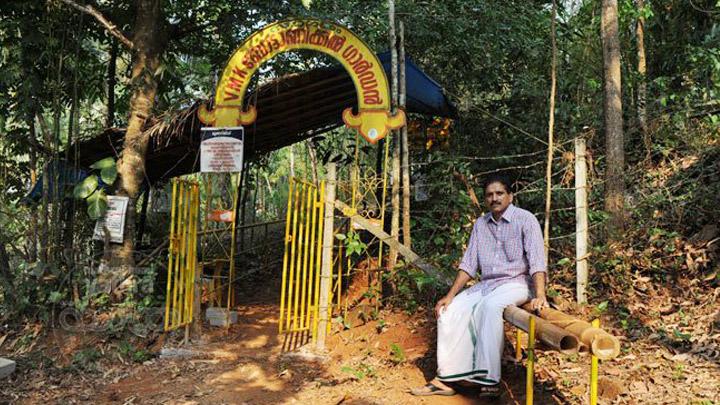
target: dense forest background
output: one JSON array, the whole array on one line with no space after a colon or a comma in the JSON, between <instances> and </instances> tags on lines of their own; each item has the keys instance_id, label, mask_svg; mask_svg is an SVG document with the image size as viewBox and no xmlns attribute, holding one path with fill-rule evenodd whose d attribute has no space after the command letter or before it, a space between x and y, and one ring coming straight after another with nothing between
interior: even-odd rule
<instances>
[{"instance_id":1,"label":"dense forest background","mask_svg":"<svg viewBox=\"0 0 720 405\"><path fill-rule=\"evenodd\" d=\"M550 246L549 294L573 302L575 281L574 138L585 137L589 153L590 282L589 301L597 312L613 313L614 321L631 339L650 335L670 345L719 355L718 340L700 338L720 329L717 309L720 268L720 3L715 0L618 0L618 15L622 102L624 208L620 234L607 232L610 216L605 205L608 164L605 135L601 22L602 0L562 0L557 2L555 36L557 52ZM0 3L0 243L0 323L52 322L60 306L106 308L117 304L86 289L103 248L90 240L95 220L88 215L88 201L72 198L73 186L65 184L58 162L72 160L74 143L97 136L108 128L135 128L141 138L143 126L132 122L140 95L154 101L143 109L159 122L213 93L216 79L229 56L245 37L268 22L297 15L328 19L349 27L379 53L388 49L388 10L386 1L337 0L291 1L87 1L114 25L100 23L93 15L59 0L7 1ZM439 83L459 110L452 122L412 116L409 138L414 185L422 184L430 199L412 204L412 249L452 275L481 207L473 203L472 189L480 198L483 175L496 172L508 174L515 183L517 204L535 213L544 222L553 7L549 1L426 1L398 0L395 17L404 23L406 54ZM251 167L248 194L268 185L257 218L268 221L282 216L290 165L299 176L311 177L310 153L326 159L340 153L353 135L342 129L260 158ZM254 83L334 62L309 52L296 52L272 60ZM429 282L410 270L402 273L409 288L400 288L390 302L414 310L443 292L417 286ZM648 326L648 319L666 311L677 312L679 302L692 302L705 311L701 326L693 325L690 305L674 324ZM150 248L166 234L166 222L158 222L136 249ZM122 304L149 308L161 302L162 296L127 298ZM25 197L35 181L43 184L45 192L31 200ZM114 186L138 197L137 185L118 182ZM136 48L130 49L119 37L131 38ZM138 9L154 20L140 21ZM118 164L116 171L132 170Z\"/></svg>"}]
</instances>

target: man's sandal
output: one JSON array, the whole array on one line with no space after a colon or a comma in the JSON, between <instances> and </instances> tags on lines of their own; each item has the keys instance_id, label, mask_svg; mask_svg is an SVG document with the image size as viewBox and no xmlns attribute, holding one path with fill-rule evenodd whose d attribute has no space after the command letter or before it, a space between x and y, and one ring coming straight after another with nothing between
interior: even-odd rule
<instances>
[{"instance_id":1,"label":"man's sandal","mask_svg":"<svg viewBox=\"0 0 720 405\"><path fill-rule=\"evenodd\" d=\"M480 385L480 390L478 396L481 398L495 398L499 397L501 393L500 388L500 384L493 385Z\"/></svg>"},{"instance_id":2,"label":"man's sandal","mask_svg":"<svg viewBox=\"0 0 720 405\"><path fill-rule=\"evenodd\" d=\"M431 383L427 383L427 384L421 387L413 388L410 390L410 394L417 396L428 396L435 395L446 396L450 396L455 395L455 391L452 389L442 389Z\"/></svg>"}]
</instances>

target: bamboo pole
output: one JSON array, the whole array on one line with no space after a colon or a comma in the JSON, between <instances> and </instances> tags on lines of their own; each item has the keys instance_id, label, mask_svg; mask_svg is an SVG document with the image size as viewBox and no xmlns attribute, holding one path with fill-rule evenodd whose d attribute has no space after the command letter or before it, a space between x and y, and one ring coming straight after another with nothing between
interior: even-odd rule
<instances>
[{"instance_id":1,"label":"bamboo pole","mask_svg":"<svg viewBox=\"0 0 720 405\"><path fill-rule=\"evenodd\" d=\"M587 185L586 146L584 138L580 137L575 139L575 196L576 218L576 299L578 304L587 304L586 290L588 277L588 267L587 254L588 240Z\"/></svg>"},{"instance_id":2,"label":"bamboo pole","mask_svg":"<svg viewBox=\"0 0 720 405\"><path fill-rule=\"evenodd\" d=\"M545 308L539 311L539 316L553 324L562 328L578 337L581 342L588 347L592 354L603 360L608 360L616 357L620 352L620 345L619 340L602 329L593 326L589 323L578 319L557 310L550 308ZM527 304L522 307L526 310L530 308Z\"/></svg>"},{"instance_id":3,"label":"bamboo pole","mask_svg":"<svg viewBox=\"0 0 720 405\"><path fill-rule=\"evenodd\" d=\"M402 165L401 169L402 177L402 225L403 243L406 247L411 248L410 209L410 168L408 138L407 125L404 125L400 130L401 161ZM399 25L399 108L405 111L406 105L406 83L405 60L404 35L404 23L400 20Z\"/></svg>"},{"instance_id":4,"label":"bamboo pole","mask_svg":"<svg viewBox=\"0 0 720 405\"><path fill-rule=\"evenodd\" d=\"M346 216L350 218L354 224L357 224L375 236L380 240L388 245L391 249L395 249L407 259L407 264L416 266L426 274L449 286L451 285L452 281L448 276L443 274L436 268L424 260L416 253L402 244L390 235L385 232L381 227L360 215L356 214L351 207L339 200L334 200L334 207L341 211Z\"/></svg>"},{"instance_id":5,"label":"bamboo pole","mask_svg":"<svg viewBox=\"0 0 720 405\"><path fill-rule=\"evenodd\" d=\"M557 52L555 28L556 12L556 1L552 0L552 6L551 29L552 55L551 70L551 81L549 114L548 133L548 144L546 174L546 195L545 208L544 231L544 243L546 266L549 260L549 235L550 225L552 174L552 166L554 147L554 122L555 106L556 84Z\"/></svg>"},{"instance_id":6,"label":"bamboo pole","mask_svg":"<svg viewBox=\"0 0 720 405\"><path fill-rule=\"evenodd\" d=\"M334 244L333 236L334 226L334 210L336 179L336 164L331 162L327 166L327 178L325 192L325 199L323 233L322 256L320 287L319 308L319 319L317 332L318 336L316 346L317 350L324 350L325 346L325 341L328 331L328 318L329 298L332 279L333 248Z\"/></svg>"},{"instance_id":7,"label":"bamboo pole","mask_svg":"<svg viewBox=\"0 0 720 405\"><path fill-rule=\"evenodd\" d=\"M543 319L539 318L535 320L536 324L536 337L545 344L555 350L568 354L576 353L578 351L579 341L577 337L569 332ZM508 306L505 310L503 316L506 321L515 326L520 330L528 332L530 328L529 326L532 315L528 312L515 306ZM520 334L518 332L518 348L519 346L519 338Z\"/></svg>"}]
</instances>

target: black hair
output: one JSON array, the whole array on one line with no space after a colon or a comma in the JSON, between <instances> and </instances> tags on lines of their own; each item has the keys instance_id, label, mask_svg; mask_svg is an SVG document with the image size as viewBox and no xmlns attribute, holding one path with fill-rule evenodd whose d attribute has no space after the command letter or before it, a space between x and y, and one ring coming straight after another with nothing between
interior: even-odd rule
<instances>
[{"instance_id":1,"label":"black hair","mask_svg":"<svg viewBox=\"0 0 720 405\"><path fill-rule=\"evenodd\" d=\"M493 183L500 183L504 186L506 193L512 193L511 182L507 176L497 173L488 175L484 180L483 185L483 191L486 191L489 185Z\"/></svg>"}]
</instances>

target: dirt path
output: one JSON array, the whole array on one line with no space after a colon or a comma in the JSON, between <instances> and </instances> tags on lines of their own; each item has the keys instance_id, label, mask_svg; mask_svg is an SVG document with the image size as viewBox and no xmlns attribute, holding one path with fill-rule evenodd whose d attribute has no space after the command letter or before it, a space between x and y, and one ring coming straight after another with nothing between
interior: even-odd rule
<instances>
[{"instance_id":1,"label":"dirt path","mask_svg":"<svg viewBox=\"0 0 720 405\"><path fill-rule=\"evenodd\" d=\"M457 396L416 398L406 392L410 387L422 385L434 371L434 321L422 310L412 316L402 312L380 311L378 319L365 323L355 319L352 328L334 332L327 341L328 351L323 359L301 353L289 354L282 349L291 344L277 336L278 307L271 286L243 295L262 299L244 302L238 307L239 323L229 329L205 327L205 341L189 345L194 355L183 358L156 358L137 364L119 354L117 341L95 334L72 334L57 329L45 330L28 326L23 334L15 334L13 340L22 336L34 336L22 354L18 344L6 345L0 353L18 359L18 370L12 378L0 383L0 403L38 404L277 404L281 403L342 404L524 404L525 370L523 365L508 362L503 366L504 392L498 401L479 401L472 390L461 390ZM712 353L681 351L653 338L629 338L608 326L612 333L622 337L623 352L619 358L600 365L600 404L642 404L649 403L714 405L720 403L720 360ZM588 393L589 357L540 351L536 369L535 404L587 404ZM169 336L164 346L171 346L176 337ZM98 351L96 357L84 356L92 349ZM692 319L700 319L700 315L688 312Z\"/></svg>"},{"instance_id":2,"label":"dirt path","mask_svg":"<svg viewBox=\"0 0 720 405\"><path fill-rule=\"evenodd\" d=\"M101 403L155 403L244 404L297 403L328 404L393 404L410 402L432 404L481 404L471 389L450 398L415 398L405 392L409 387L423 384L434 366L428 339L430 328L425 320L399 313L381 312L381 319L332 335L328 342L328 352L323 362L308 355L283 352L284 343L277 335L277 305L269 303L251 303L239 307L239 323L231 327L226 335L221 329L208 330L206 343L189 347L197 353L192 358L156 359L133 370L132 374L103 388L98 397ZM517 381L508 387L500 402L487 403L524 403L524 367L506 366L508 381ZM537 392L538 403L556 402L550 394Z\"/></svg>"}]
</instances>

